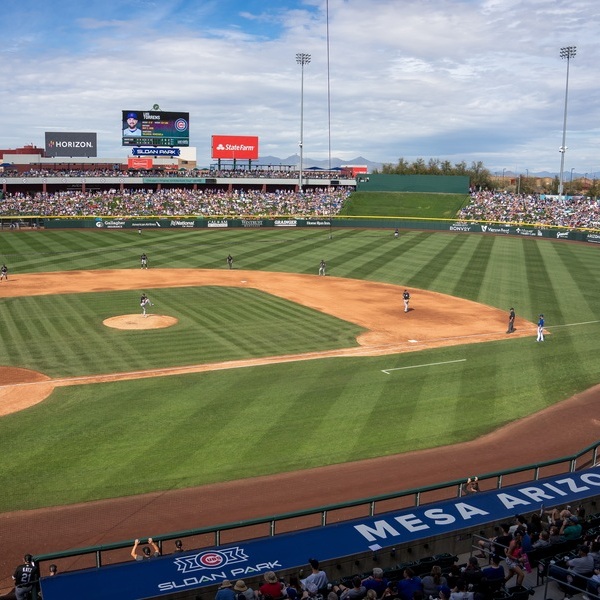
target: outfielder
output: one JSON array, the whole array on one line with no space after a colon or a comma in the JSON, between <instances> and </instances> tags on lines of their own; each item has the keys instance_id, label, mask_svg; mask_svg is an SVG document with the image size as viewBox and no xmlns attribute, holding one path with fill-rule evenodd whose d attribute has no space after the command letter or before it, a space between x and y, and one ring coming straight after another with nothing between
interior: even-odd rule
<instances>
[{"instance_id":1,"label":"outfielder","mask_svg":"<svg viewBox=\"0 0 600 600\"><path fill-rule=\"evenodd\" d=\"M145 293L143 293L140 299L140 305L142 309L142 313L144 317L147 317L146 308L148 306L154 306L153 304Z\"/></svg>"},{"instance_id":2,"label":"outfielder","mask_svg":"<svg viewBox=\"0 0 600 600\"><path fill-rule=\"evenodd\" d=\"M545 337L544 336L544 323L545 323L543 314L540 314L537 326L537 342L544 341Z\"/></svg>"},{"instance_id":3,"label":"outfielder","mask_svg":"<svg viewBox=\"0 0 600 600\"><path fill-rule=\"evenodd\" d=\"M4 279L6 279L8 282L8 269L4 263L0 269L0 282Z\"/></svg>"},{"instance_id":4,"label":"outfielder","mask_svg":"<svg viewBox=\"0 0 600 600\"><path fill-rule=\"evenodd\" d=\"M405 289L403 293L404 311L405 313L409 312L410 293Z\"/></svg>"},{"instance_id":5,"label":"outfielder","mask_svg":"<svg viewBox=\"0 0 600 600\"><path fill-rule=\"evenodd\" d=\"M319 270L319 275L321 276L325 276L326 274L326 262L323 260L320 261Z\"/></svg>"}]
</instances>

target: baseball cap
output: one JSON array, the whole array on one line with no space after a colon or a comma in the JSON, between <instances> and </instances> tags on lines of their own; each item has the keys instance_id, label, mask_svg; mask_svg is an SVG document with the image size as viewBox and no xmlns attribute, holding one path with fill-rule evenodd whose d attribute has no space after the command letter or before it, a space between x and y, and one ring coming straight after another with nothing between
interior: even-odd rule
<instances>
[{"instance_id":1,"label":"baseball cap","mask_svg":"<svg viewBox=\"0 0 600 600\"><path fill-rule=\"evenodd\" d=\"M129 112L126 118L129 119L129 118L138 119L138 117L137 113L133 112Z\"/></svg>"}]
</instances>

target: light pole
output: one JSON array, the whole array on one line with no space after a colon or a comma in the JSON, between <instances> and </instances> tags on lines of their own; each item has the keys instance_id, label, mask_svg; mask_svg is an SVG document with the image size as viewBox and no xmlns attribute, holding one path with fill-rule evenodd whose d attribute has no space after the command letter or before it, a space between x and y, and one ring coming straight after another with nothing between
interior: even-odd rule
<instances>
[{"instance_id":1,"label":"light pole","mask_svg":"<svg viewBox=\"0 0 600 600\"><path fill-rule=\"evenodd\" d=\"M299 192L302 193L303 177L303 108L304 102L303 98L304 80L304 66L310 63L311 59L311 55L306 53L296 53L296 62L301 65L301 91L300 114L300 143L299 141L300 153L299 178Z\"/></svg>"},{"instance_id":2,"label":"light pole","mask_svg":"<svg viewBox=\"0 0 600 600\"><path fill-rule=\"evenodd\" d=\"M564 114L563 123L562 144L559 150L561 157L558 195L563 197L564 185L563 179L564 171L564 165L565 153L567 149L566 144L567 109L568 97L569 68L570 64L570 59L574 58L576 54L576 46L568 46L560 49L560 57L567 60L566 85L565 91Z\"/></svg>"}]
</instances>

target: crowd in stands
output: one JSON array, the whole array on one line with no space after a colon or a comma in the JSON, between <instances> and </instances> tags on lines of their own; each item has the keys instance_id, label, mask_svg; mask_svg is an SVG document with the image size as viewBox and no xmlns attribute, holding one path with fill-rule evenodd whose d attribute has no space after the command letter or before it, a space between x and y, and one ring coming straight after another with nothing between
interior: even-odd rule
<instances>
[{"instance_id":1,"label":"crowd in stands","mask_svg":"<svg viewBox=\"0 0 600 600\"><path fill-rule=\"evenodd\" d=\"M578 228L600 228L600 203L586 197L561 198L557 197L543 197L532 194L518 194L502 191L480 191L472 193L470 204L459 211L459 217L463 220L477 220L559 226Z\"/></svg>"},{"instance_id":2,"label":"crowd in stands","mask_svg":"<svg viewBox=\"0 0 600 600\"><path fill-rule=\"evenodd\" d=\"M155 216L159 215L173 217L196 216L225 216L244 215L261 216L280 215L303 216L328 216L338 214L350 191L346 188L329 189L325 188L305 190L301 193L290 190L282 190L274 192L264 192L256 190L194 190L177 188L158 190L116 190L85 192L73 190L31 195L23 193L7 194L0 204L0 216Z\"/></svg>"},{"instance_id":3,"label":"crowd in stands","mask_svg":"<svg viewBox=\"0 0 600 600\"><path fill-rule=\"evenodd\" d=\"M116 164L114 168L70 168L66 169L32 168L22 172L12 168L3 168L2 177L62 177L153 177L187 179L185 178L227 178L298 179L300 173L295 167L285 168L270 166L258 166L251 169L240 168L232 169L140 169L128 169ZM353 179L353 175L341 170L332 170L309 168L303 170L303 177L314 179L338 179L342 177Z\"/></svg>"}]
</instances>

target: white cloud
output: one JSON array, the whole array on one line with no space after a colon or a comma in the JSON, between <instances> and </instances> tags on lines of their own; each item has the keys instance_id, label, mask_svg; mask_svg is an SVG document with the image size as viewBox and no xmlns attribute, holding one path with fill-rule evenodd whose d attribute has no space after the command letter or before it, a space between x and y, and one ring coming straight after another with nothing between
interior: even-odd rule
<instances>
[{"instance_id":1,"label":"white cloud","mask_svg":"<svg viewBox=\"0 0 600 600\"><path fill-rule=\"evenodd\" d=\"M580 172L600 171L596 144L600 110L596 78L599 50L596 42L599 20L594 2L588 1L524 0L434 0L399 2L395 0L329 0L331 123L332 156L348 159L360 154L374 161L394 162L400 157L448 158L452 162L482 160L492 170L559 170L566 63L558 57L561 45L577 45L577 56L571 61L566 166ZM233 1L199 3L183 0L173 3L131 2L78 3L69 20L70 0L53 2L54 17L27 19L17 12L5 14L0 30L6 42L0 52L1 102L4 111L0 147L14 147L33 141L42 145L44 130L97 131L101 156L112 157L127 154L120 146L120 110L160 105L163 110L190 111L192 140L201 163L210 163L210 135L220 133L259 135L262 150L282 158L298 151L300 111L300 68L295 61L295 52L309 52L313 59L304 72L305 156L322 159L328 157L328 74L325 13L326 0L237 3Z\"/></svg>"}]
</instances>

